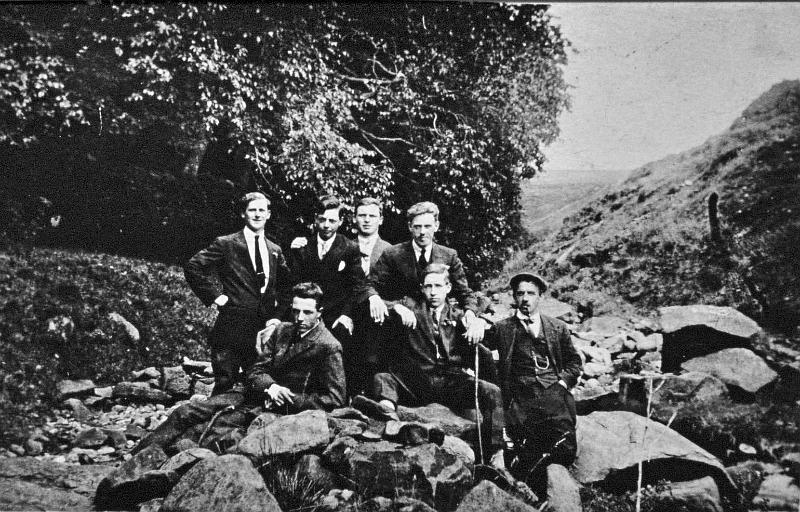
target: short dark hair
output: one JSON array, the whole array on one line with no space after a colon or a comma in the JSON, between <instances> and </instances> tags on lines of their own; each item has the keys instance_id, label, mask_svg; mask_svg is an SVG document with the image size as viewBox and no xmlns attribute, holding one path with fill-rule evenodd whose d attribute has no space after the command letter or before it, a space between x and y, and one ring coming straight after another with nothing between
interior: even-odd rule
<instances>
[{"instance_id":1,"label":"short dark hair","mask_svg":"<svg viewBox=\"0 0 800 512\"><path fill-rule=\"evenodd\" d=\"M250 192L240 197L238 201L237 200L237 205L240 213L244 213L250 203L255 200L266 200L271 205L271 201L261 192Z\"/></svg>"},{"instance_id":2,"label":"short dark hair","mask_svg":"<svg viewBox=\"0 0 800 512\"><path fill-rule=\"evenodd\" d=\"M321 288L317 283L311 282L303 282L296 285L292 288L292 296L295 297L305 299L314 299L316 302L316 306L317 310L321 310L320 301L323 295L323 292Z\"/></svg>"},{"instance_id":3,"label":"short dark hair","mask_svg":"<svg viewBox=\"0 0 800 512\"><path fill-rule=\"evenodd\" d=\"M381 215L382 215L383 206L380 200L376 198L372 197L364 197L359 199L355 206L355 210L357 213L358 208L362 206L369 206L373 205L377 206Z\"/></svg>"},{"instance_id":4,"label":"short dark hair","mask_svg":"<svg viewBox=\"0 0 800 512\"><path fill-rule=\"evenodd\" d=\"M314 215L325 213L324 212L331 209L339 209L339 215L341 218L341 209L343 205L338 197L334 195L324 195L317 198L314 207Z\"/></svg>"},{"instance_id":5,"label":"short dark hair","mask_svg":"<svg viewBox=\"0 0 800 512\"><path fill-rule=\"evenodd\" d=\"M436 274L443 275L446 277L448 284L450 281L449 266L441 263L431 263L424 268L421 278L424 282L425 277L430 274Z\"/></svg>"},{"instance_id":6,"label":"short dark hair","mask_svg":"<svg viewBox=\"0 0 800 512\"><path fill-rule=\"evenodd\" d=\"M406 215L407 222L412 222L415 217L425 214L432 214L435 220L439 221L439 210L437 205L431 202L426 201L424 202L420 202L413 205L407 210Z\"/></svg>"}]
</instances>

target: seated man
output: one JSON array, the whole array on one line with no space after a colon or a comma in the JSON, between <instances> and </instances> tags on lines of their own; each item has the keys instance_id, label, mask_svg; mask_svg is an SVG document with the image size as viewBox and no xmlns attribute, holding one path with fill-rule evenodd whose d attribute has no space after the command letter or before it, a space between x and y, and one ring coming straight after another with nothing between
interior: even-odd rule
<instances>
[{"instance_id":1,"label":"seated man","mask_svg":"<svg viewBox=\"0 0 800 512\"><path fill-rule=\"evenodd\" d=\"M435 402L451 407L465 409L475 407L475 377L465 369L473 353L466 339L462 310L453 308L445 300L451 288L448 266L441 264L430 264L422 273L422 291L425 301L420 303L408 297L392 306L392 311L400 318L394 318L393 329L396 334L391 341L396 354L388 372L378 373L373 378L371 396L379 402L371 408L385 419L396 419L396 404L420 405ZM483 420L482 439L486 455L496 454L492 461L502 461L503 431L503 417L502 402L498 385L478 379L478 403ZM362 397L353 397L353 407L370 404Z\"/></svg>"},{"instance_id":2,"label":"seated man","mask_svg":"<svg viewBox=\"0 0 800 512\"><path fill-rule=\"evenodd\" d=\"M142 440L134 452L153 444L166 448L192 428L213 419L221 426L246 429L252 419L263 410L291 414L308 409L329 410L344 405L345 385L341 346L322 322L319 304L323 293L318 285L306 282L296 285L292 290L291 309L294 321L279 324L266 341L259 340L259 359L247 374L247 386L244 393L233 391L213 396L204 401L186 403L175 410L168 419ZM218 418L220 412L225 413L224 418Z\"/></svg>"},{"instance_id":3,"label":"seated man","mask_svg":"<svg viewBox=\"0 0 800 512\"><path fill-rule=\"evenodd\" d=\"M515 315L496 323L487 333L484 344L499 351L499 378L506 414L506 430L515 446L513 458L508 467L515 476L527 482L537 479L532 470L544 469L548 463L553 462L568 466L574 459L576 451L576 439L575 435L576 417L575 401L569 390L575 385L582 370L580 357L572 344L568 327L559 320L540 314L539 302L548 285L540 276L522 273L513 277L510 282L514 301L517 309Z\"/></svg>"}]
</instances>

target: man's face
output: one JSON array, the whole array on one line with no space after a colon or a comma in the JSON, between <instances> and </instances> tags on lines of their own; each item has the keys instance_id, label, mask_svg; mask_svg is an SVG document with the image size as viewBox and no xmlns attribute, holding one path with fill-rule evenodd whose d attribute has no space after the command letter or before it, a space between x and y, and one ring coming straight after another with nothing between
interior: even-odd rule
<instances>
[{"instance_id":1,"label":"man's face","mask_svg":"<svg viewBox=\"0 0 800 512\"><path fill-rule=\"evenodd\" d=\"M443 274L438 274L432 273L426 275L422 284L422 290L428 303L431 308L437 308L443 304L447 296L451 290L451 286L448 277Z\"/></svg>"},{"instance_id":2,"label":"man's face","mask_svg":"<svg viewBox=\"0 0 800 512\"><path fill-rule=\"evenodd\" d=\"M335 235L341 223L340 215L340 210L338 208L326 210L322 213L316 215L315 220L315 229L317 233L322 240L328 240Z\"/></svg>"},{"instance_id":3,"label":"man's face","mask_svg":"<svg viewBox=\"0 0 800 512\"><path fill-rule=\"evenodd\" d=\"M518 310L525 315L530 315L537 310L540 299L540 292L538 286L532 282L521 281L518 285L517 289L513 292L513 297Z\"/></svg>"},{"instance_id":4,"label":"man's face","mask_svg":"<svg viewBox=\"0 0 800 512\"><path fill-rule=\"evenodd\" d=\"M376 205L361 205L356 210L356 223L359 235L366 236L370 236L376 233L383 220L380 208Z\"/></svg>"},{"instance_id":5,"label":"man's face","mask_svg":"<svg viewBox=\"0 0 800 512\"><path fill-rule=\"evenodd\" d=\"M415 242L421 247L424 248L432 244L434 234L439 228L439 222L435 219L433 214L426 213L414 217L409 223L409 229Z\"/></svg>"},{"instance_id":6,"label":"man's face","mask_svg":"<svg viewBox=\"0 0 800 512\"><path fill-rule=\"evenodd\" d=\"M249 202L245 210L241 215L245 222L247 228L255 232L259 232L263 231L266 222L270 217L270 204L268 200L264 199L255 199Z\"/></svg>"},{"instance_id":7,"label":"man's face","mask_svg":"<svg viewBox=\"0 0 800 512\"><path fill-rule=\"evenodd\" d=\"M314 327L318 321L321 313L317 308L316 299L294 297L291 308L294 322L300 332L304 333Z\"/></svg>"}]
</instances>

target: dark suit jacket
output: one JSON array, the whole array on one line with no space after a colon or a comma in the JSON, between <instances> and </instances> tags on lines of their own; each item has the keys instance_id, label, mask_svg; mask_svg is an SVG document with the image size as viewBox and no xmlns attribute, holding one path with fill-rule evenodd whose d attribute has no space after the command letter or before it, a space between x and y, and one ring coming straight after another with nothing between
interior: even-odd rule
<instances>
[{"instance_id":1,"label":"dark suit jacket","mask_svg":"<svg viewBox=\"0 0 800 512\"><path fill-rule=\"evenodd\" d=\"M393 245L379 237L378 238L373 247L373 249L370 255L370 273L374 269L377 262L384 251ZM357 245L359 240L356 240Z\"/></svg>"},{"instance_id":2,"label":"dark suit jacket","mask_svg":"<svg viewBox=\"0 0 800 512\"><path fill-rule=\"evenodd\" d=\"M546 342L550 357L554 364L558 375L570 388L575 386L582 370L581 359L572 343L567 325L559 320L540 314L542 323L542 334ZM497 349L499 353L499 376L501 389L506 403L510 400L510 383L511 355L518 337L525 333L525 329L514 315L495 324L487 333L484 344L493 349Z\"/></svg>"},{"instance_id":3,"label":"dark suit jacket","mask_svg":"<svg viewBox=\"0 0 800 512\"><path fill-rule=\"evenodd\" d=\"M243 231L216 238L209 247L200 251L191 258L184 268L186 280L193 291L206 306L210 306L221 293L227 295L229 300L219 311L247 314L257 314L265 319L282 317L289 305L292 277L279 246L265 238L266 245L269 253L269 272L265 294L261 294L256 275L248 250Z\"/></svg>"},{"instance_id":4,"label":"dark suit jacket","mask_svg":"<svg viewBox=\"0 0 800 512\"><path fill-rule=\"evenodd\" d=\"M372 295L378 294L382 299L392 302L401 300L405 297L410 297L421 303L423 298L420 286L420 281L416 268L416 260L411 240L393 246L385 250L372 269L368 277L366 291L362 297L362 301ZM477 300L467 282L462 263L455 250L438 244L434 243L431 252L431 260L427 263L440 263L448 266L452 288L452 294L463 307L477 313Z\"/></svg>"},{"instance_id":5,"label":"dark suit jacket","mask_svg":"<svg viewBox=\"0 0 800 512\"><path fill-rule=\"evenodd\" d=\"M364 286L365 276L361 267L360 251L357 243L337 233L329 250L320 262L318 255L317 235L310 238L306 247L289 250L289 266L298 282L312 281L320 285L323 291L321 304L323 320L330 326L341 315L351 316L351 308Z\"/></svg>"},{"instance_id":6,"label":"dark suit jacket","mask_svg":"<svg viewBox=\"0 0 800 512\"><path fill-rule=\"evenodd\" d=\"M260 400L264 399L263 391L274 383L289 388L296 396L293 409L299 410L310 409L321 409L330 410L344 405L346 386L342 358L342 347L322 321L303 338L299 338L294 324L286 322L279 324L266 343L264 350L258 361L247 374L247 380L250 396Z\"/></svg>"}]
</instances>

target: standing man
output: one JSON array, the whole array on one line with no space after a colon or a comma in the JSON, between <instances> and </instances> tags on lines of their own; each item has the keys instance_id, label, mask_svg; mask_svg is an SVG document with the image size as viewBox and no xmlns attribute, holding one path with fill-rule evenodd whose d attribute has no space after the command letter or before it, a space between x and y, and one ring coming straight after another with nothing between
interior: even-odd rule
<instances>
[{"instance_id":1,"label":"standing man","mask_svg":"<svg viewBox=\"0 0 800 512\"><path fill-rule=\"evenodd\" d=\"M355 218L358 235L357 239L361 256L361 264L365 275L369 275L369 273L385 250L392 246L380 237L379 232L379 227L383 224L382 205L378 199L370 197L366 197L359 200L356 205L355 212Z\"/></svg>"},{"instance_id":2,"label":"standing man","mask_svg":"<svg viewBox=\"0 0 800 512\"><path fill-rule=\"evenodd\" d=\"M506 414L506 429L515 446L516 461L509 464L509 469L523 480L529 480L529 472L544 453L550 454L548 461L568 466L574 461L577 446L575 434L576 420L575 402L570 390L577 382L582 370L581 360L571 341L569 328L563 322L540 313L539 304L547 285L541 277L533 274L521 273L511 279L510 284L516 308L516 314L495 324L487 335L486 343L490 348L499 350L500 380Z\"/></svg>"},{"instance_id":3,"label":"standing man","mask_svg":"<svg viewBox=\"0 0 800 512\"><path fill-rule=\"evenodd\" d=\"M467 282L462 263L455 250L435 243L434 234L439 228L439 208L432 202L421 202L409 207L406 216L412 240L395 245L385 250L374 266L367 281L366 295L369 301L370 315L375 322L382 323L387 318L389 311L387 304L391 305L406 298L412 298L419 302L423 300L420 285L423 271L429 264L436 263L448 266L453 295L465 310L464 320L467 327L467 338L472 342L480 341L483 337L486 322L476 317L477 301ZM415 327L414 316L404 316L404 322L408 321L407 327Z\"/></svg>"},{"instance_id":4,"label":"standing man","mask_svg":"<svg viewBox=\"0 0 800 512\"><path fill-rule=\"evenodd\" d=\"M298 281L308 281L317 283L323 290L321 306L322 317L332 332L343 345L347 346L353 331L353 321L351 315L352 306L364 285L365 275L362 269L359 247L356 243L337 232L342 222L341 216L342 204L336 196L324 195L317 200L314 211L315 215L314 223L315 233L314 238L298 237L292 241L288 260L289 266Z\"/></svg>"},{"instance_id":5,"label":"standing man","mask_svg":"<svg viewBox=\"0 0 800 512\"><path fill-rule=\"evenodd\" d=\"M475 374L467 371L473 352L465 336L462 310L451 307L445 299L452 289L447 265L433 263L427 266L423 273L421 289L423 302L408 297L390 306L397 317L394 342L398 356L388 371L376 374L373 378L371 394L377 403L358 397L353 400L354 407L360 406L385 419L396 419L397 404L422 405L434 402L461 409L472 409L475 405ZM502 466L502 458L504 416L500 389L496 384L478 379L478 399L483 425L483 445L487 456L496 455L492 463ZM416 320L414 327L409 327L408 315Z\"/></svg>"},{"instance_id":6,"label":"standing man","mask_svg":"<svg viewBox=\"0 0 800 512\"><path fill-rule=\"evenodd\" d=\"M270 201L261 192L251 192L239 199L239 212L246 225L242 231L216 238L209 247L195 254L185 266L185 277L191 289L206 306L216 305L220 311L209 339L215 383L213 394L223 393L231 389L239 377L240 369L246 373L256 360L256 335L261 329L278 324L288 305L288 292L292 284L291 275L279 246L267 239L264 230L266 222L270 217Z\"/></svg>"}]
</instances>

